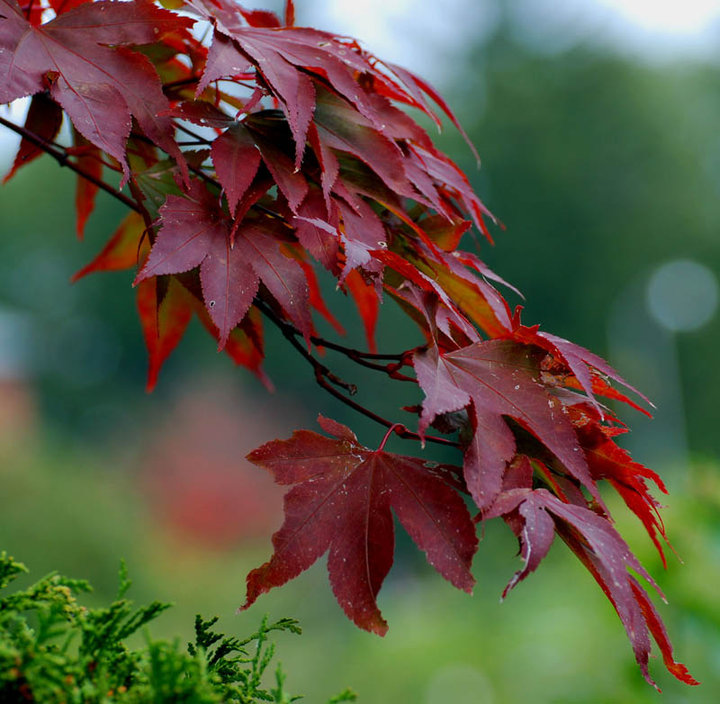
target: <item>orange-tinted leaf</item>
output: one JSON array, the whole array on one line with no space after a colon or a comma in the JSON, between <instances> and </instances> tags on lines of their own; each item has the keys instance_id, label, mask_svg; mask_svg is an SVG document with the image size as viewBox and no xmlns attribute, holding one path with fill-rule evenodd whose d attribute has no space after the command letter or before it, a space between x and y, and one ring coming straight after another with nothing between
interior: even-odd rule
<instances>
[{"instance_id":1,"label":"orange-tinted leaf","mask_svg":"<svg viewBox=\"0 0 720 704\"><path fill-rule=\"evenodd\" d=\"M118 228L108 241L101 251L91 262L74 274L71 280L74 282L91 273L101 271L112 271L128 269L137 265L140 245L145 229L145 224L141 215L132 210L123 220Z\"/></svg>"},{"instance_id":2,"label":"orange-tinted leaf","mask_svg":"<svg viewBox=\"0 0 720 704\"><path fill-rule=\"evenodd\" d=\"M310 305L318 311L322 316L335 330L340 335L345 335L345 330L328 308L323 298L317 278L311 264L301 258L295 257L302 268L305 275L308 287Z\"/></svg>"},{"instance_id":3,"label":"orange-tinted leaf","mask_svg":"<svg viewBox=\"0 0 720 704\"><path fill-rule=\"evenodd\" d=\"M243 366L256 375L269 392L274 391L274 385L263 369L262 364L264 357L264 340L262 319L259 311L253 305L239 325L230 332L223 350L238 366ZM202 324L217 341L220 337L220 332L211 319L205 308L201 305L196 305L195 309Z\"/></svg>"},{"instance_id":4,"label":"orange-tinted leaf","mask_svg":"<svg viewBox=\"0 0 720 704\"><path fill-rule=\"evenodd\" d=\"M412 253L407 253L407 259L414 264L443 290L448 298L461 310L464 315L490 337L504 336L511 328L511 320L508 306L504 299L491 285L479 278L470 276L468 272L461 276L450 268L447 263ZM448 257L448 262L453 261Z\"/></svg>"},{"instance_id":5,"label":"orange-tinted leaf","mask_svg":"<svg viewBox=\"0 0 720 704\"><path fill-rule=\"evenodd\" d=\"M354 301L360 315L364 328L369 351L374 354L377 350L375 332L379 311L380 302L375 286L366 283L357 269L348 273L344 280L344 284Z\"/></svg>"},{"instance_id":6,"label":"orange-tinted leaf","mask_svg":"<svg viewBox=\"0 0 720 704\"><path fill-rule=\"evenodd\" d=\"M614 430L600 424L595 411L584 404L586 408L572 407L568 410L575 426L592 475L596 480L607 479L620 495L628 507L641 521L658 551L664 564L665 558L659 535L669 544L659 512L660 505L651 495L645 480L653 481L663 493L667 493L667 489L659 476L653 471L634 461L628 452L616 444L612 438Z\"/></svg>"},{"instance_id":7,"label":"orange-tinted leaf","mask_svg":"<svg viewBox=\"0 0 720 704\"><path fill-rule=\"evenodd\" d=\"M75 203L76 209L76 229L78 238L82 240L86 223L95 206L95 201L99 188L97 184L79 174L77 178ZM75 161L82 171L97 180L101 180L103 167L101 151L82 136L78 131L74 129L74 140L75 144L74 151Z\"/></svg>"},{"instance_id":8,"label":"orange-tinted leaf","mask_svg":"<svg viewBox=\"0 0 720 704\"><path fill-rule=\"evenodd\" d=\"M140 283L136 290L138 311L149 358L148 373L146 390L150 393L155 387L161 367L183 336L193 314L195 305L193 297L175 278L170 278L165 291L158 301L158 279L147 280Z\"/></svg>"},{"instance_id":9,"label":"orange-tinted leaf","mask_svg":"<svg viewBox=\"0 0 720 704\"><path fill-rule=\"evenodd\" d=\"M527 344L534 344L548 351L556 357L564 361L592 402L602 415L602 410L597 403L594 397L594 388L606 389L608 385L595 381L594 369L621 384L638 395L648 404L653 405L650 401L620 376L617 371L599 356L582 347L557 336L539 330L539 326L527 327L520 324L518 311L513 318L513 328L511 333L506 336ZM624 399L623 394L614 397Z\"/></svg>"}]
</instances>

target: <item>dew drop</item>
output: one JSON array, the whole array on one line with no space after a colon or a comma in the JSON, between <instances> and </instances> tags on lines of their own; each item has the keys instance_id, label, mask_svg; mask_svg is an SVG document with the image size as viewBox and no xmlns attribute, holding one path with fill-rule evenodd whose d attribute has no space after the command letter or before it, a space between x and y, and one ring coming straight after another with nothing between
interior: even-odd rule
<instances>
[{"instance_id":1,"label":"dew drop","mask_svg":"<svg viewBox=\"0 0 720 704\"><path fill-rule=\"evenodd\" d=\"M208 304L210 308L213 308L216 304L217 303L213 300L210 300Z\"/></svg>"},{"instance_id":2,"label":"dew drop","mask_svg":"<svg viewBox=\"0 0 720 704\"><path fill-rule=\"evenodd\" d=\"M518 384L514 386L514 388L516 391L520 389L520 385Z\"/></svg>"}]
</instances>

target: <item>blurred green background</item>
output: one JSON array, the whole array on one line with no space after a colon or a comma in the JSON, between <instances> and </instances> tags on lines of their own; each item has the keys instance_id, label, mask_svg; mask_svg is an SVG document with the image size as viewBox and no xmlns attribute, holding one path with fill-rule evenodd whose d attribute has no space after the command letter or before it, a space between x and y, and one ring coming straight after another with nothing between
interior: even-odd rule
<instances>
[{"instance_id":1,"label":"blurred green background","mask_svg":"<svg viewBox=\"0 0 720 704\"><path fill-rule=\"evenodd\" d=\"M154 633L189 638L194 613L219 614L229 632L250 632L264 612L301 618L303 639L283 638L279 650L292 687L313 703L349 684L369 703L651 702L658 696L641 678L619 621L596 584L559 544L539 570L501 605L497 597L518 565L514 540L504 525L488 525L475 564L477 586L473 598L456 592L436 576L404 537L379 603L392 628L384 641L357 630L339 612L326 581L323 563L239 616L246 571L269 557L271 532L280 524L281 494L265 474L242 459L258 443L310 426L319 411L351 424L369 446L380 442L379 430L322 394L280 337L268 330L268 372L279 390L271 396L249 375L233 368L196 324L166 366L154 394L144 394L145 357L128 273L92 276L71 286L68 278L99 250L123 211L102 195L83 242L74 241L73 176L40 159L0 190L0 546L28 564L35 578L53 568L94 582L98 601L113 596L120 557L127 559L137 600L168 599L178 606L161 618ZM496 246L479 243L481 257L522 291L524 318L606 356L658 405L654 421L624 413L633 430L626 443L637 459L660 471L672 490L663 516L677 554L664 572L641 528L616 505L618 526L669 597L670 606L660 605L679 658L704 685L687 688L664 674L661 661L650 664L668 702L712 702L720 696L720 464L717 279L720 268L720 82L717 22L684 37L656 24L664 17L656 4L654 25L638 24L608 9L612 2L455 1L442 5L364 3L298 3L299 21L358 35L379 51L430 77L448 98L484 159L479 173L458 134L448 129L437 140L469 172L481 196L507 228L495 230ZM381 316L379 346L392 352L420 342L388 304ZM383 383L329 358L386 415L401 418ZM333 308L348 319L349 338L361 345L360 324L341 300ZM12 159L12 142L4 140L3 169ZM697 3L685 2L685 21Z\"/></svg>"}]
</instances>

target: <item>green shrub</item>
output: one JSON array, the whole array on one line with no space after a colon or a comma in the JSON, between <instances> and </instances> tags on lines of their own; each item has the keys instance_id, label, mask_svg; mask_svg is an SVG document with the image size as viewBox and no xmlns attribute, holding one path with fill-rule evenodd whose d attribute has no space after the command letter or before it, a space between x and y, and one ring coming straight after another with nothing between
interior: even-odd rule
<instances>
[{"instance_id":1,"label":"green shrub","mask_svg":"<svg viewBox=\"0 0 720 704\"><path fill-rule=\"evenodd\" d=\"M131 584L122 564L117 598L106 608L88 608L78 603L77 595L92 590L88 582L51 574L23 590L17 590L0 598L0 701L9 704L24 702L51 704L169 703L206 704L271 702L286 704L301 698L289 694L285 688L285 675L279 664L275 668L273 685L264 684L264 677L275 654L275 645L269 641L270 634L278 630L301 634L297 620L286 618L270 624L265 616L257 632L243 639L214 632L212 628L218 618L205 619L196 615L194 641L182 649L179 641L153 640L144 628L144 645L134 650L125 641L171 606L157 601L137 609L125 596ZM4 590L27 568L3 552L0 556L0 590ZM355 700L355 695L347 690L329 700L329 704Z\"/></svg>"}]
</instances>

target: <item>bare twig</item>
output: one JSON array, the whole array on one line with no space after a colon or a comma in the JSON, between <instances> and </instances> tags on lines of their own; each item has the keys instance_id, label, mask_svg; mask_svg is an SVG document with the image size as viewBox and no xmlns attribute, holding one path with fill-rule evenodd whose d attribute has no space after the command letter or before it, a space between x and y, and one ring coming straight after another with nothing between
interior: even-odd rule
<instances>
[{"instance_id":1,"label":"bare twig","mask_svg":"<svg viewBox=\"0 0 720 704\"><path fill-rule=\"evenodd\" d=\"M316 383L340 401L374 421L387 428L393 429L398 436L404 439L422 440L448 446L459 447L459 443L445 438L427 435L422 438L419 434L409 430L402 424L394 423L368 409L339 391L332 383L338 383L332 379L337 379L328 369L312 355L298 339L296 329L290 324L278 317L272 309L263 301L256 298L254 304L281 332L290 343L314 369ZM340 386L353 386L343 382Z\"/></svg>"},{"instance_id":2,"label":"bare twig","mask_svg":"<svg viewBox=\"0 0 720 704\"><path fill-rule=\"evenodd\" d=\"M0 124L15 132L37 146L54 159L60 166L68 168L106 192L136 212L141 213L142 209L135 201L104 181L86 172L71 160L70 156L60 147L50 143L26 128L11 122L0 116Z\"/></svg>"}]
</instances>

